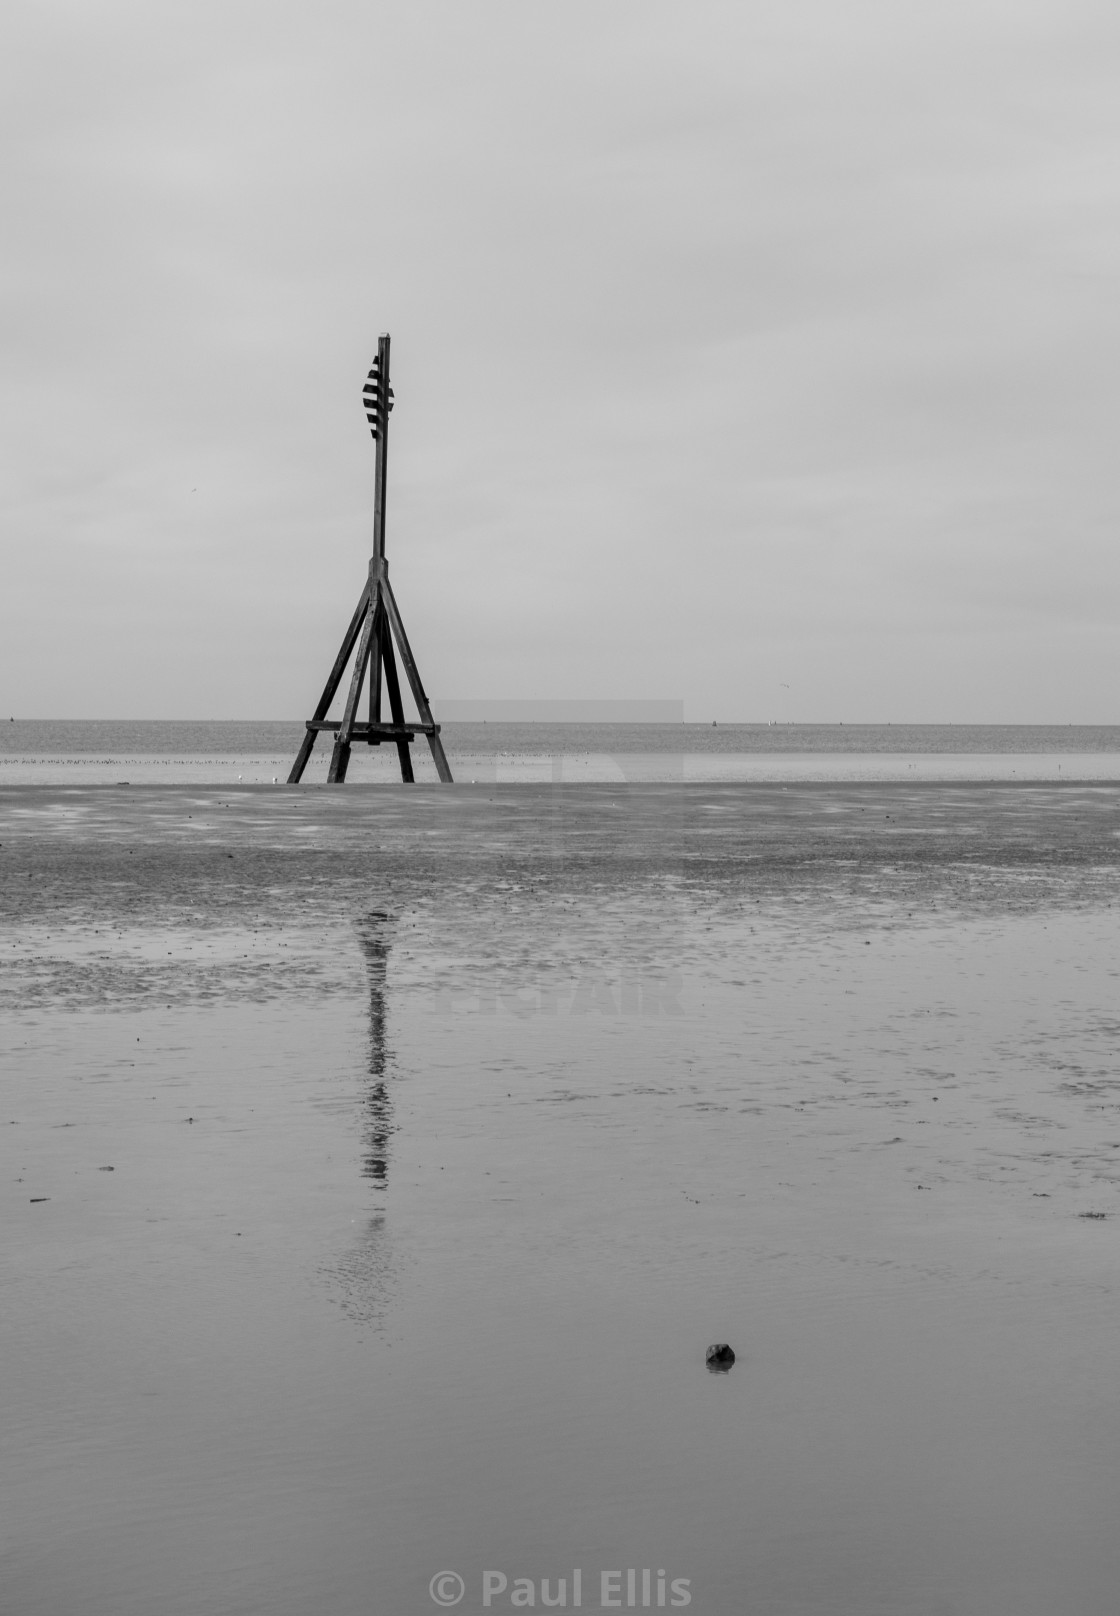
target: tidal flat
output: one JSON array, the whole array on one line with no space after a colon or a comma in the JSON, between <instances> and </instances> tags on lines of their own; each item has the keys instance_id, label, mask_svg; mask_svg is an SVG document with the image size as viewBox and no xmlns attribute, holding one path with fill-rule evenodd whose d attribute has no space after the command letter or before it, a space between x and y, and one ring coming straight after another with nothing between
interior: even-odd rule
<instances>
[{"instance_id":1,"label":"tidal flat","mask_svg":"<svg viewBox=\"0 0 1120 1616\"><path fill-rule=\"evenodd\" d=\"M1106 1616L1120 1587L1120 787L1109 784L692 784L279 787L11 786L0 790L0 1023L3 1250L0 1607L7 1616L403 1616L438 1609L446 1571L462 1579L461 1612L572 1603L633 1596L714 1616ZM733 1345L734 1367L711 1375L704 1354L715 1341Z\"/></svg>"}]
</instances>

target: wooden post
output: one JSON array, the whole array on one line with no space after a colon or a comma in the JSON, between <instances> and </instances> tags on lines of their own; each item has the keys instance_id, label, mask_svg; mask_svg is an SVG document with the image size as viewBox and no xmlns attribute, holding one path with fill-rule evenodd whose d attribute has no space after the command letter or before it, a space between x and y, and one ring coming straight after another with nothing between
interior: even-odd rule
<instances>
[{"instance_id":1,"label":"wooden post","mask_svg":"<svg viewBox=\"0 0 1120 1616\"><path fill-rule=\"evenodd\" d=\"M389 414L393 403L390 383L390 338L387 332L379 337L376 365L377 380L375 388L370 389L373 372L367 383L367 395L375 400L377 421L367 412L374 435L376 456L372 562L374 572L379 574L381 562L385 554L386 485Z\"/></svg>"},{"instance_id":2,"label":"wooden post","mask_svg":"<svg viewBox=\"0 0 1120 1616\"><path fill-rule=\"evenodd\" d=\"M381 588L390 623L398 645L423 728L427 734L430 747L440 780L445 783L452 783L452 777L439 736L439 726L434 723L429 705L388 578L386 563L381 582Z\"/></svg>"},{"instance_id":3,"label":"wooden post","mask_svg":"<svg viewBox=\"0 0 1120 1616\"><path fill-rule=\"evenodd\" d=\"M384 654L383 641L385 630L385 614L382 606L375 620L370 682L369 719L371 726L379 724L381 719L382 677L382 667ZM380 745L380 739L372 733L368 738L370 745Z\"/></svg>"},{"instance_id":4,"label":"wooden post","mask_svg":"<svg viewBox=\"0 0 1120 1616\"><path fill-rule=\"evenodd\" d=\"M341 679L354 645L360 634L368 603L370 586L368 578L357 606L311 722L307 726L307 730L288 779L289 784L299 783L319 731L315 726L324 721Z\"/></svg>"},{"instance_id":5,"label":"wooden post","mask_svg":"<svg viewBox=\"0 0 1120 1616\"><path fill-rule=\"evenodd\" d=\"M353 744L363 741L372 746L392 739L397 747L403 782L414 781L410 747L418 731L426 735L441 783L453 782L440 737L389 582L385 548L387 490L388 418L394 404L389 372L390 337L383 333L378 342L378 353L365 384L363 400L376 451L373 535L369 576L312 719L307 722L305 735L287 781L293 785L300 781L320 730L335 733L327 782L344 783ZM419 715L418 724L405 722L394 645L395 638ZM349 688L341 721L329 721L326 716L356 645L357 649ZM358 713L367 667L370 677L368 723L360 723ZM390 705L391 722L382 722L382 678Z\"/></svg>"},{"instance_id":6,"label":"wooden post","mask_svg":"<svg viewBox=\"0 0 1120 1616\"><path fill-rule=\"evenodd\" d=\"M371 562L370 577L370 597L360 637L349 691L328 774L328 783L341 783L345 780L360 697L370 653L370 645L374 621L379 610L378 589Z\"/></svg>"},{"instance_id":7,"label":"wooden post","mask_svg":"<svg viewBox=\"0 0 1120 1616\"><path fill-rule=\"evenodd\" d=\"M398 726L404 727L403 707L391 634L387 630L383 637L385 679L393 723ZM396 741L403 782L412 783L414 779L409 743L401 738Z\"/></svg>"}]
</instances>

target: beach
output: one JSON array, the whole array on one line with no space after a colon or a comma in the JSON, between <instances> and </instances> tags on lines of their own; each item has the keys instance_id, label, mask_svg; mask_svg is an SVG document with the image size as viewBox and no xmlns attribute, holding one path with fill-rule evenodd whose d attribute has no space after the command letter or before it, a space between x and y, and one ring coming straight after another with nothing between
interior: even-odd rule
<instances>
[{"instance_id":1,"label":"beach","mask_svg":"<svg viewBox=\"0 0 1120 1616\"><path fill-rule=\"evenodd\" d=\"M432 1611L446 1571L462 1579L461 1611L555 1603L595 1610L678 1587L696 1612L840 1616L1101 1616L1115 1606L1120 1425L1115 1359L1120 1269L1120 1077L1116 1049L1120 927L1120 787L1106 780L786 779L506 780L443 787L0 783L0 1010L4 1031L4 1404L8 1417L0 1554L4 1609L16 1616L229 1616ZM704 1350L725 1340L737 1354L729 1374L708 1373Z\"/></svg>"}]
</instances>

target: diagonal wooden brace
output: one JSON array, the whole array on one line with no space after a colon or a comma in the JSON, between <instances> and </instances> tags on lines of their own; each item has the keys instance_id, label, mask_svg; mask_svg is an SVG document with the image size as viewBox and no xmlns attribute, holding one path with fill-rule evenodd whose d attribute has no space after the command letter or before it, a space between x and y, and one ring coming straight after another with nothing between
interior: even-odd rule
<instances>
[{"instance_id":1,"label":"diagonal wooden brace","mask_svg":"<svg viewBox=\"0 0 1120 1616\"><path fill-rule=\"evenodd\" d=\"M369 600L371 582L367 580L314 714L312 722L316 724L325 719L362 626ZM314 746L318 732L316 728L308 727L288 779L289 784L299 783Z\"/></svg>"},{"instance_id":2,"label":"diagonal wooden brace","mask_svg":"<svg viewBox=\"0 0 1120 1616\"><path fill-rule=\"evenodd\" d=\"M349 690L340 728L334 744L328 775L328 783L342 783L345 779L349 761L352 735L370 653L371 640L380 605L380 580L371 562L369 581L366 592L367 605Z\"/></svg>"},{"instance_id":3,"label":"diagonal wooden brace","mask_svg":"<svg viewBox=\"0 0 1120 1616\"><path fill-rule=\"evenodd\" d=\"M452 776L418 671L388 577L386 563L382 560L379 580L381 595L401 657L421 722L427 729L429 744L440 782L452 784Z\"/></svg>"}]
</instances>

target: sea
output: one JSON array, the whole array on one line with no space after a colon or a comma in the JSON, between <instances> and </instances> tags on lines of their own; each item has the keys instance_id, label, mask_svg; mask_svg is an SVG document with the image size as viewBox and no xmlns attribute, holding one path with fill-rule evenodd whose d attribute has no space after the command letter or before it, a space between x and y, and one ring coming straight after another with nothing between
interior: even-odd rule
<instances>
[{"instance_id":1,"label":"sea","mask_svg":"<svg viewBox=\"0 0 1120 1616\"><path fill-rule=\"evenodd\" d=\"M442 725L442 739L457 783L678 781L715 782L830 781L1120 781L1120 725L633 723L451 722ZM0 784L140 783L284 784L305 731L302 721L252 720L12 720L0 725ZM389 783L400 778L395 746L353 748L348 780ZM330 741L321 736L302 783L326 783ZM421 735L412 749L417 781L436 780L435 769Z\"/></svg>"}]
</instances>

